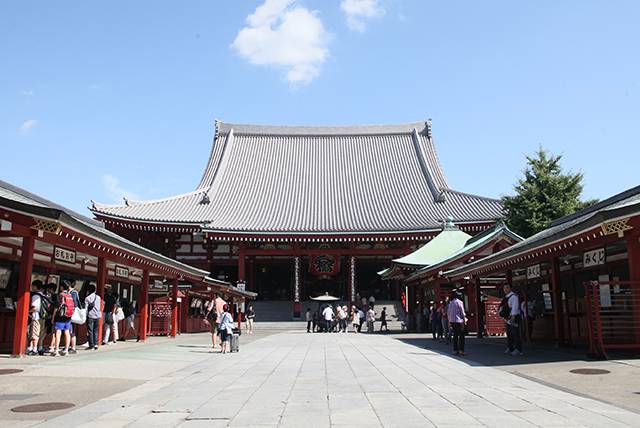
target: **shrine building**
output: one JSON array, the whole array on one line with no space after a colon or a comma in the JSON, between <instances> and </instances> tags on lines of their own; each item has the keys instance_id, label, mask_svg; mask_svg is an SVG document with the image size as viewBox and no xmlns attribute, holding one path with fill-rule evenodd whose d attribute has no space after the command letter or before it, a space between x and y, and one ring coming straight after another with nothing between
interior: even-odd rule
<instances>
[{"instance_id":1,"label":"shrine building","mask_svg":"<svg viewBox=\"0 0 640 428\"><path fill-rule=\"evenodd\" d=\"M376 274L393 260L413 252L441 232L448 217L460 231L473 236L492 227L503 214L499 200L464 193L450 188L437 156L430 120L398 125L332 126L272 126L232 124L217 121L209 161L195 190L167 198L143 201L126 200L120 205L92 204L91 211L112 231L143 246L205 271L220 280L245 282L247 290L258 292L259 299L292 301L294 317L300 316L300 301L328 292L345 300L353 300L357 292L365 297L372 294L378 299L399 299L398 286Z\"/></svg>"}]
</instances>

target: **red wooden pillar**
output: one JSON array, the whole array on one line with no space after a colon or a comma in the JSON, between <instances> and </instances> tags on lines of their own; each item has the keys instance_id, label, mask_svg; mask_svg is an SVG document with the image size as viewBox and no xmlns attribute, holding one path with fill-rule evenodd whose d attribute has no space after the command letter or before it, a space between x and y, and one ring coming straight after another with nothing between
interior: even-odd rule
<instances>
[{"instance_id":1,"label":"red wooden pillar","mask_svg":"<svg viewBox=\"0 0 640 428\"><path fill-rule=\"evenodd\" d=\"M107 260L103 257L99 257L98 260L97 270L96 285L96 294L100 297L101 301L101 306L100 310L103 315L99 320L98 327L98 343L102 343L103 330L104 320L104 315L103 311L104 307L104 302L105 290L107 274Z\"/></svg>"},{"instance_id":2,"label":"red wooden pillar","mask_svg":"<svg viewBox=\"0 0 640 428\"><path fill-rule=\"evenodd\" d=\"M550 273L551 291L554 319L554 337L557 347L564 344L563 312L560 284L560 267L558 258L552 258L549 263L551 272Z\"/></svg>"},{"instance_id":3,"label":"red wooden pillar","mask_svg":"<svg viewBox=\"0 0 640 428\"><path fill-rule=\"evenodd\" d=\"M27 340L28 320L30 305L30 292L33 263L33 257L35 245L35 238L31 236L27 237L23 237L21 259L19 273L18 290L16 312L16 316L14 326L14 331L12 356L18 357L24 355L26 351Z\"/></svg>"},{"instance_id":4,"label":"red wooden pillar","mask_svg":"<svg viewBox=\"0 0 640 428\"><path fill-rule=\"evenodd\" d=\"M147 334L147 329L149 309L148 298L149 274L149 270L143 270L142 283L140 299L140 319L138 331L139 336L142 341L146 340Z\"/></svg>"},{"instance_id":5,"label":"red wooden pillar","mask_svg":"<svg viewBox=\"0 0 640 428\"><path fill-rule=\"evenodd\" d=\"M173 282L172 291L172 305L171 326L171 337L176 337L178 326L178 278L174 278Z\"/></svg>"}]
</instances>

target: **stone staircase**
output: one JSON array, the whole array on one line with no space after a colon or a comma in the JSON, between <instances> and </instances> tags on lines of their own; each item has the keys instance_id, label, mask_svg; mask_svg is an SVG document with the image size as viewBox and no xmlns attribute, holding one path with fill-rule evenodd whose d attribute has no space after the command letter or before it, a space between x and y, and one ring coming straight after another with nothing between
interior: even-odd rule
<instances>
[{"instance_id":1,"label":"stone staircase","mask_svg":"<svg viewBox=\"0 0 640 428\"><path fill-rule=\"evenodd\" d=\"M254 323L254 329L267 330L302 330L306 329L306 323L304 318L307 308L311 308L312 312L318 308L318 302L312 301L307 301L301 302L301 310L302 320L292 320L293 310L293 305L291 301L257 301L252 303L256 315ZM380 301L375 304L376 317L379 318L382 308L386 307L388 326L390 330L398 332L402 330L402 325L401 321L398 317L402 310L400 301ZM376 331L381 326L378 320L376 323Z\"/></svg>"}]
</instances>

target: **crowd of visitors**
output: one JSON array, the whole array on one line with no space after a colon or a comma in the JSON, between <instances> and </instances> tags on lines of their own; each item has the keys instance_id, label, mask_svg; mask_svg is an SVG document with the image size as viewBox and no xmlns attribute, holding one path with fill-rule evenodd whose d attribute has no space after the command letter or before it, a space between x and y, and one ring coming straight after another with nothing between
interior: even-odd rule
<instances>
[{"instance_id":1,"label":"crowd of visitors","mask_svg":"<svg viewBox=\"0 0 640 428\"><path fill-rule=\"evenodd\" d=\"M368 297L370 298L363 297L357 300L361 305L352 304L351 306L344 304L326 304L320 307L315 311L308 307L305 314L306 327L307 333L318 332L340 332L345 333L349 331L356 333L362 332L362 327L366 322L366 328L368 333L373 333L375 329L375 322L380 321L380 331L388 331L386 307L383 308L379 319L376 319L376 313L374 309L375 303L375 296Z\"/></svg>"},{"instance_id":2,"label":"crowd of visitors","mask_svg":"<svg viewBox=\"0 0 640 428\"><path fill-rule=\"evenodd\" d=\"M40 355L63 356L77 353L78 331L80 325L85 324L87 334L86 349L97 350L99 346L98 340L100 319L104 318L104 325L102 345L124 341L127 336L135 336L140 339L135 327L135 308L128 299L121 299L115 290L105 289L104 307L101 299L96 293L95 284L90 283L83 287L86 297L81 299L80 294L75 288L75 282L62 280L59 285L55 283L44 284L39 280L34 280L31 287L27 355ZM125 319L123 335L118 336L118 321Z\"/></svg>"}]
</instances>

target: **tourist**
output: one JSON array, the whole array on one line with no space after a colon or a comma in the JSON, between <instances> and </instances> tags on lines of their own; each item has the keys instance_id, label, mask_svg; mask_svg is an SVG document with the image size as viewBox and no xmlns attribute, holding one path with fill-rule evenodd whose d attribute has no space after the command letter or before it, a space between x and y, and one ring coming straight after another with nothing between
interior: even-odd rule
<instances>
[{"instance_id":1,"label":"tourist","mask_svg":"<svg viewBox=\"0 0 640 428\"><path fill-rule=\"evenodd\" d=\"M305 315L305 319L307 323L307 333L311 333L312 324L313 320L313 316L310 308L307 308ZM314 324L314 328L315 330L315 326Z\"/></svg>"},{"instance_id":2,"label":"tourist","mask_svg":"<svg viewBox=\"0 0 640 428\"><path fill-rule=\"evenodd\" d=\"M75 281L69 281L69 285L70 287L69 291L72 297L74 304L74 308L83 308L83 306L77 290L75 290L75 285L76 287ZM70 328L71 342L69 353L72 354L76 354L77 352L76 348L77 338L77 327L72 323Z\"/></svg>"},{"instance_id":3,"label":"tourist","mask_svg":"<svg viewBox=\"0 0 640 428\"><path fill-rule=\"evenodd\" d=\"M87 288L88 295L85 298L85 306L87 309L87 318L86 322L87 326L87 340L88 344L87 349L97 350L99 341L99 321L102 316L101 309L101 299L96 292L96 285L91 283Z\"/></svg>"},{"instance_id":4,"label":"tourist","mask_svg":"<svg viewBox=\"0 0 640 428\"><path fill-rule=\"evenodd\" d=\"M205 318L212 337L212 352L214 352L217 346L218 326L218 315L215 309L215 298L208 303L206 310Z\"/></svg>"},{"instance_id":5,"label":"tourist","mask_svg":"<svg viewBox=\"0 0 640 428\"><path fill-rule=\"evenodd\" d=\"M134 305L126 298L122 300L122 308L125 316L124 321L124 330L119 339L119 341L126 341L127 336L131 334L135 337L137 342L139 343L140 337L137 333L135 326L135 321L136 311Z\"/></svg>"},{"instance_id":6,"label":"tourist","mask_svg":"<svg viewBox=\"0 0 640 428\"><path fill-rule=\"evenodd\" d=\"M358 332L361 332L361 329L363 324L365 320L365 315L364 311L360 308L358 308L358 315L359 319Z\"/></svg>"},{"instance_id":7,"label":"tourist","mask_svg":"<svg viewBox=\"0 0 640 428\"><path fill-rule=\"evenodd\" d=\"M313 312L312 317L312 331L315 332L320 330L319 321L319 314L317 310Z\"/></svg>"},{"instance_id":8,"label":"tourist","mask_svg":"<svg viewBox=\"0 0 640 428\"><path fill-rule=\"evenodd\" d=\"M464 310L464 306L461 300L462 294L458 292L454 292L452 296L452 300L449 302L447 310L447 318L453 332L453 349L455 355L465 355L465 331L466 315Z\"/></svg>"},{"instance_id":9,"label":"tourist","mask_svg":"<svg viewBox=\"0 0 640 428\"><path fill-rule=\"evenodd\" d=\"M522 342L519 325L520 323L520 306L517 294L513 292L510 284L504 284L503 289L505 296L501 303L499 313L506 321L506 328L508 343L508 347L505 351L505 354L509 354L515 356L523 355L522 348Z\"/></svg>"},{"instance_id":10,"label":"tourist","mask_svg":"<svg viewBox=\"0 0 640 428\"><path fill-rule=\"evenodd\" d=\"M43 284L39 279L32 282L31 291L29 316L30 318L28 329L29 333L29 340L27 348L27 355L38 355L38 344L41 333L44 334L44 329L40 328L42 327L40 315L42 308L42 294Z\"/></svg>"},{"instance_id":11,"label":"tourist","mask_svg":"<svg viewBox=\"0 0 640 428\"><path fill-rule=\"evenodd\" d=\"M356 305L352 306L351 317L351 321L354 333L358 333L360 324L359 312L356 306L354 306Z\"/></svg>"},{"instance_id":12,"label":"tourist","mask_svg":"<svg viewBox=\"0 0 640 428\"><path fill-rule=\"evenodd\" d=\"M103 338L102 345L106 345L109 344L109 339L112 332L113 332L112 343L116 345L118 337L118 322L116 318L116 312L119 306L118 293L114 290L107 288L104 300L104 319Z\"/></svg>"},{"instance_id":13,"label":"tourist","mask_svg":"<svg viewBox=\"0 0 640 428\"><path fill-rule=\"evenodd\" d=\"M43 303L47 306L47 312L45 320L45 333L41 334L38 346L39 352L38 350L39 355L44 355L44 341L46 335L51 335L50 345L48 351L49 355L53 352L55 341L54 322L55 310L58 304L58 295L56 291L58 287L56 283L51 282L46 285Z\"/></svg>"},{"instance_id":14,"label":"tourist","mask_svg":"<svg viewBox=\"0 0 640 428\"><path fill-rule=\"evenodd\" d=\"M431 313L430 317L432 332L433 340L441 340L442 336L442 327L440 313L438 305L434 303L431 308Z\"/></svg>"},{"instance_id":15,"label":"tourist","mask_svg":"<svg viewBox=\"0 0 640 428\"><path fill-rule=\"evenodd\" d=\"M367 319L367 332L369 333L374 333L375 311L370 307L367 312L366 321Z\"/></svg>"},{"instance_id":16,"label":"tourist","mask_svg":"<svg viewBox=\"0 0 640 428\"><path fill-rule=\"evenodd\" d=\"M227 303L222 297L220 294L216 293L214 295L214 306L216 313L216 318L217 322L216 329L219 335L219 325L221 321L221 316L224 311L224 308ZM222 350L223 344L221 340L220 345L221 350Z\"/></svg>"},{"instance_id":17,"label":"tourist","mask_svg":"<svg viewBox=\"0 0 640 428\"><path fill-rule=\"evenodd\" d=\"M331 331L333 318L334 317L334 313L332 308L331 305L327 305L323 311L322 312L323 318L325 321L325 333L327 333Z\"/></svg>"},{"instance_id":18,"label":"tourist","mask_svg":"<svg viewBox=\"0 0 640 428\"><path fill-rule=\"evenodd\" d=\"M372 295L371 295L368 300L369 306L372 310L374 308L375 302L376 300L374 296Z\"/></svg>"},{"instance_id":19,"label":"tourist","mask_svg":"<svg viewBox=\"0 0 640 428\"><path fill-rule=\"evenodd\" d=\"M360 301L361 305L361 308L364 309L367 305L368 301L366 297L364 296L362 296Z\"/></svg>"},{"instance_id":20,"label":"tourist","mask_svg":"<svg viewBox=\"0 0 640 428\"><path fill-rule=\"evenodd\" d=\"M245 315L246 320L245 321L246 326L248 334L253 334L253 326L255 315L255 313L252 305L250 304L249 303L248 309Z\"/></svg>"},{"instance_id":21,"label":"tourist","mask_svg":"<svg viewBox=\"0 0 640 428\"><path fill-rule=\"evenodd\" d=\"M338 306L338 310L339 330L344 333L346 333L348 321L348 310L346 306Z\"/></svg>"},{"instance_id":22,"label":"tourist","mask_svg":"<svg viewBox=\"0 0 640 428\"><path fill-rule=\"evenodd\" d=\"M69 291L70 287L69 282L65 280L61 284L56 306L54 318L55 341L51 355L55 357L62 355L65 356L69 353L70 339L71 319L74 309L74 304L73 299ZM61 339L63 332L64 334L65 342L64 349L59 352L59 350Z\"/></svg>"},{"instance_id":23,"label":"tourist","mask_svg":"<svg viewBox=\"0 0 640 428\"><path fill-rule=\"evenodd\" d=\"M383 329L384 327L385 331L389 331L388 328L386 316L386 307L383 307L383 309L381 313L380 322L381 322L380 331L384 330Z\"/></svg>"},{"instance_id":24,"label":"tourist","mask_svg":"<svg viewBox=\"0 0 640 428\"><path fill-rule=\"evenodd\" d=\"M225 303L223 306L222 311L219 317L219 325L218 329L220 333L221 339L221 353L225 354L231 350L230 344L231 342L231 337L233 333L233 318L229 310L229 305Z\"/></svg>"},{"instance_id":25,"label":"tourist","mask_svg":"<svg viewBox=\"0 0 640 428\"><path fill-rule=\"evenodd\" d=\"M446 341L446 345L450 343L450 335L448 319L447 314L447 309L449 301L448 297L443 301L441 303L440 311L441 323L443 332L444 340Z\"/></svg>"}]
</instances>

